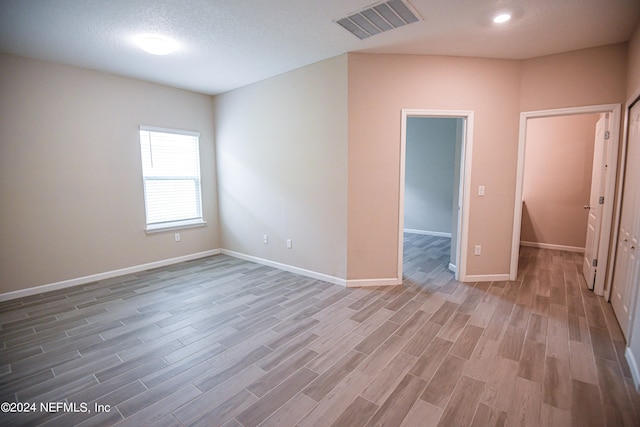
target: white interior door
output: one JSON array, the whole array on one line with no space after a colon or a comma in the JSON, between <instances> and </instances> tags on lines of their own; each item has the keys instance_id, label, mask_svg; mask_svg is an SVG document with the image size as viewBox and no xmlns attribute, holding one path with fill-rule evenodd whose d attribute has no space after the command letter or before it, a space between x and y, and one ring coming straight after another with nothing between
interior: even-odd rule
<instances>
[{"instance_id":1,"label":"white interior door","mask_svg":"<svg viewBox=\"0 0 640 427\"><path fill-rule=\"evenodd\" d=\"M640 103L636 103L629 113L629 134L624 182L623 186L621 219L612 288L611 301L613 308L623 333L628 340L628 331L632 313L630 307L634 294L635 289L640 285L640 254L638 248L640 237L640 169L637 165L640 165Z\"/></svg>"},{"instance_id":2,"label":"white interior door","mask_svg":"<svg viewBox=\"0 0 640 427\"><path fill-rule=\"evenodd\" d=\"M588 204L584 208L589 210L588 223L586 238L585 250L583 262L583 272L588 288L593 290L597 268L597 258L602 217L605 188L606 188L607 170L606 164L608 135L608 114L602 114L596 125L594 152L590 198Z\"/></svg>"}]
</instances>

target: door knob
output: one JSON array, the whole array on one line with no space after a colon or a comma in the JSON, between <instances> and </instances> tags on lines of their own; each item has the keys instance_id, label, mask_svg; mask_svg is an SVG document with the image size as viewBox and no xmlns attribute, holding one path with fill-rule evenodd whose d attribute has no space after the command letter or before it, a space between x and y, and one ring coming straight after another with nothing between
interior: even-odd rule
<instances>
[{"instance_id":1,"label":"door knob","mask_svg":"<svg viewBox=\"0 0 640 427\"><path fill-rule=\"evenodd\" d=\"M586 210L589 210L591 208L590 205L585 205L582 207Z\"/></svg>"}]
</instances>

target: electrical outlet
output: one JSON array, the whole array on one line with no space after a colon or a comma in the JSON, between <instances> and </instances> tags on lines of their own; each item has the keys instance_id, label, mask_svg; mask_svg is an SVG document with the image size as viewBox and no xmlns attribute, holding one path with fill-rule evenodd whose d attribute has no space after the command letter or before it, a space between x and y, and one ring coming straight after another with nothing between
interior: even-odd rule
<instances>
[{"instance_id":1,"label":"electrical outlet","mask_svg":"<svg viewBox=\"0 0 640 427\"><path fill-rule=\"evenodd\" d=\"M475 245L474 254L474 255L478 256L481 255L481 249L482 249L481 245Z\"/></svg>"},{"instance_id":2,"label":"electrical outlet","mask_svg":"<svg viewBox=\"0 0 640 427\"><path fill-rule=\"evenodd\" d=\"M286 244L287 248L291 249L292 247L292 241L291 239L287 239Z\"/></svg>"},{"instance_id":3,"label":"electrical outlet","mask_svg":"<svg viewBox=\"0 0 640 427\"><path fill-rule=\"evenodd\" d=\"M175 242L180 242L181 238L180 233L176 233L175 232L174 237Z\"/></svg>"},{"instance_id":4,"label":"electrical outlet","mask_svg":"<svg viewBox=\"0 0 640 427\"><path fill-rule=\"evenodd\" d=\"M268 244L268 235L264 234L266 235L263 235L263 242L264 244Z\"/></svg>"},{"instance_id":5,"label":"electrical outlet","mask_svg":"<svg viewBox=\"0 0 640 427\"><path fill-rule=\"evenodd\" d=\"M484 185L480 185L478 188L478 196L482 197L483 196L485 195L485 187Z\"/></svg>"}]
</instances>

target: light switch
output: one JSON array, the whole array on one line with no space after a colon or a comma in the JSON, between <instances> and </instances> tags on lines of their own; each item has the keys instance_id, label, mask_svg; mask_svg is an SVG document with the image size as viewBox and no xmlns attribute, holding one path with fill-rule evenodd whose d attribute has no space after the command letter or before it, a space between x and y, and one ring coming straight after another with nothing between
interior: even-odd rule
<instances>
[{"instance_id":1,"label":"light switch","mask_svg":"<svg viewBox=\"0 0 640 427\"><path fill-rule=\"evenodd\" d=\"M485 187L484 185L480 185L478 188L478 196L484 196L485 194Z\"/></svg>"}]
</instances>

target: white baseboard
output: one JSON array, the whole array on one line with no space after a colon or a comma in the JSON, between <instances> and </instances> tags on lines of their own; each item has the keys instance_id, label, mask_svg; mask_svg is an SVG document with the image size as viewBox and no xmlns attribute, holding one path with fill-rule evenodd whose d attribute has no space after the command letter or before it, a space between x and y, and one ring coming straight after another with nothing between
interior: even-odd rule
<instances>
[{"instance_id":1,"label":"white baseboard","mask_svg":"<svg viewBox=\"0 0 640 427\"><path fill-rule=\"evenodd\" d=\"M582 253L584 254L585 248L581 247L568 246L562 245L550 244L534 242L521 241L520 244L521 246L537 248L564 251Z\"/></svg>"},{"instance_id":2,"label":"white baseboard","mask_svg":"<svg viewBox=\"0 0 640 427\"><path fill-rule=\"evenodd\" d=\"M464 282L476 282L499 281L508 281L510 277L508 273L507 274L503 274L481 275L468 275L464 277Z\"/></svg>"},{"instance_id":3,"label":"white baseboard","mask_svg":"<svg viewBox=\"0 0 640 427\"><path fill-rule=\"evenodd\" d=\"M385 278L381 279L355 279L347 280L346 286L350 288L357 287L366 287L389 286L396 286L402 284L402 280L395 278Z\"/></svg>"},{"instance_id":4,"label":"white baseboard","mask_svg":"<svg viewBox=\"0 0 640 427\"><path fill-rule=\"evenodd\" d=\"M432 231L421 230L415 229L406 229L402 230L406 233L415 234L427 235L439 237L446 237L450 238L453 237L451 233Z\"/></svg>"},{"instance_id":5,"label":"white baseboard","mask_svg":"<svg viewBox=\"0 0 640 427\"><path fill-rule=\"evenodd\" d=\"M225 249L221 249L221 253L227 255L237 258L263 265L265 265L282 270L323 281L343 286L347 286L347 281L344 279L309 270L304 269L276 262L245 254Z\"/></svg>"},{"instance_id":6,"label":"white baseboard","mask_svg":"<svg viewBox=\"0 0 640 427\"><path fill-rule=\"evenodd\" d=\"M348 280L341 278L281 263L225 249L221 249L221 253L227 255L237 258L286 271L330 283L347 287L358 287L393 286L402 284L402 280L395 278L369 279L362 279Z\"/></svg>"},{"instance_id":7,"label":"white baseboard","mask_svg":"<svg viewBox=\"0 0 640 427\"><path fill-rule=\"evenodd\" d=\"M124 268L57 282L0 294L0 302L24 297L84 284L143 271L166 266L196 259L221 254L220 249L206 251L187 255L153 262Z\"/></svg>"},{"instance_id":8,"label":"white baseboard","mask_svg":"<svg viewBox=\"0 0 640 427\"><path fill-rule=\"evenodd\" d=\"M457 272L457 268L454 264L450 263L449 262L448 268L451 272L455 273Z\"/></svg>"},{"instance_id":9,"label":"white baseboard","mask_svg":"<svg viewBox=\"0 0 640 427\"><path fill-rule=\"evenodd\" d=\"M630 347L627 347L625 351L625 359L626 359L630 369L636 390L636 391L640 391L640 373L637 361Z\"/></svg>"},{"instance_id":10,"label":"white baseboard","mask_svg":"<svg viewBox=\"0 0 640 427\"><path fill-rule=\"evenodd\" d=\"M124 268L81 277L0 294L0 302L38 294L116 277L166 266L205 257L222 254L268 266L293 273L334 284L349 287L380 286L402 285L402 281L395 278L348 280L264 259L225 249L215 249L187 255Z\"/></svg>"}]
</instances>

